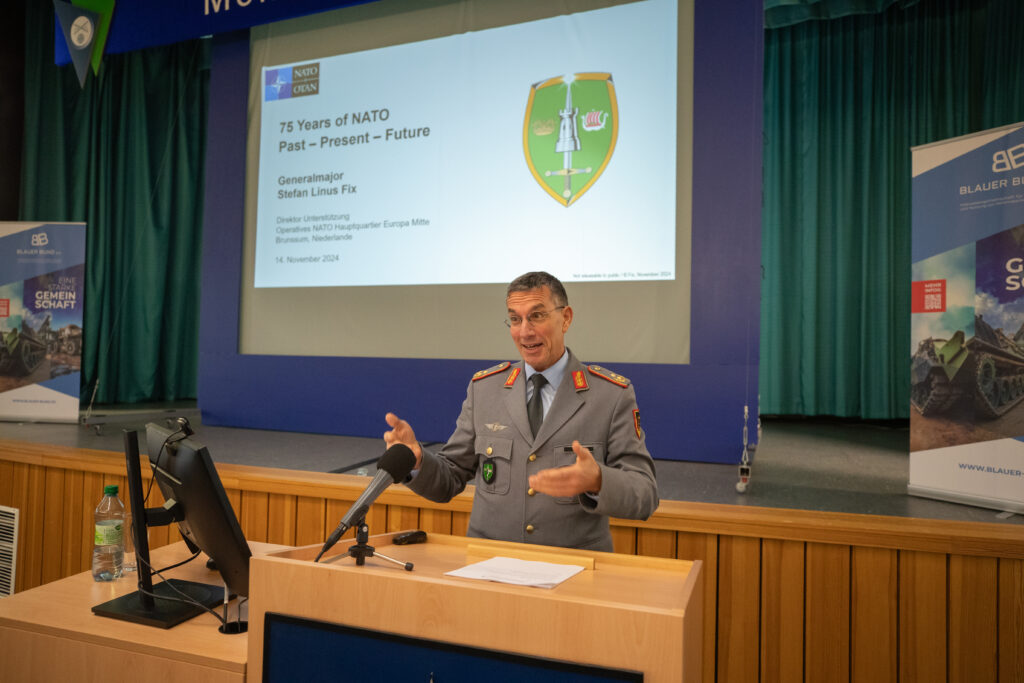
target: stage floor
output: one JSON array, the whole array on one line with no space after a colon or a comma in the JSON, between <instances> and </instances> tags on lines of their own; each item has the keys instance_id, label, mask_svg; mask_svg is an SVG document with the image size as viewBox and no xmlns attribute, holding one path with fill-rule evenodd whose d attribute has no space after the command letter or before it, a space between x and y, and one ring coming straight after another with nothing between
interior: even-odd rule
<instances>
[{"instance_id":1,"label":"stage floor","mask_svg":"<svg viewBox=\"0 0 1024 683\"><path fill-rule=\"evenodd\" d=\"M745 506L818 510L904 517L1002 523L1024 525L1024 516L907 495L909 427L904 424L879 424L820 418L764 418L760 441L753 455L751 483L745 494L736 492L737 468L733 465L657 460L656 465L660 495L663 500L680 500ZM177 404L168 406L97 410L88 417L89 425L0 422L0 438L100 450L123 451L123 429L141 429L147 423L186 416L216 462L325 472L374 473L374 463L384 451L383 439L322 435L204 426L194 405Z\"/></svg>"}]
</instances>

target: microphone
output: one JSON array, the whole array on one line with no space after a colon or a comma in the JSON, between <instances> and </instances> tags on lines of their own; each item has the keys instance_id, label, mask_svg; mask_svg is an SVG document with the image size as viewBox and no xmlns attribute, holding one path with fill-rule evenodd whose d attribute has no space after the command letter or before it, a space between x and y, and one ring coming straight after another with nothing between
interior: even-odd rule
<instances>
[{"instance_id":1,"label":"microphone","mask_svg":"<svg viewBox=\"0 0 1024 683\"><path fill-rule=\"evenodd\" d=\"M363 519L370 506L383 491L393 483L404 480L415 466L416 459L414 454L408 446L398 443L389 448L377 462L378 471L368 486L344 516L335 530L331 533L314 562L318 561L340 538L351 526Z\"/></svg>"}]
</instances>

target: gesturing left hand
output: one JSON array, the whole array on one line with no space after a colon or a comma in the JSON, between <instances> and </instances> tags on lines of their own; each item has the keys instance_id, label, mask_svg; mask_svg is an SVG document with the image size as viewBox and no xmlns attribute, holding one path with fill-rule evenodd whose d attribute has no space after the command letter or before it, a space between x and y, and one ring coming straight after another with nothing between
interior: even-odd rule
<instances>
[{"instance_id":1,"label":"gesturing left hand","mask_svg":"<svg viewBox=\"0 0 1024 683\"><path fill-rule=\"evenodd\" d=\"M596 493L600 491L602 479L601 470L589 449L582 446L578 441L574 441L572 445L577 460L573 465L543 470L529 477L529 484L536 491L555 497L569 497L584 493Z\"/></svg>"}]
</instances>

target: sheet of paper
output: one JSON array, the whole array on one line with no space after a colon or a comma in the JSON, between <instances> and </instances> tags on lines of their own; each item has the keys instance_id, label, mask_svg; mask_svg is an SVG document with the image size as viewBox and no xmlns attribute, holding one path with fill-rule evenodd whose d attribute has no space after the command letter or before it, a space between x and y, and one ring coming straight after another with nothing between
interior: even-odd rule
<instances>
[{"instance_id":1,"label":"sheet of paper","mask_svg":"<svg viewBox=\"0 0 1024 683\"><path fill-rule=\"evenodd\" d=\"M578 573L584 568L577 565L566 565L535 561L528 561L505 557L494 557L445 573L450 576L493 581L496 582L545 588L552 588Z\"/></svg>"}]
</instances>

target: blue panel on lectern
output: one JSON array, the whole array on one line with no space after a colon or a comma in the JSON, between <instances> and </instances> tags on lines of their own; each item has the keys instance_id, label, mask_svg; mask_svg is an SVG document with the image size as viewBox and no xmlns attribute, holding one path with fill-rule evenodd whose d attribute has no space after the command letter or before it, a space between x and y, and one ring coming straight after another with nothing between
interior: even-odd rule
<instances>
[{"instance_id":1,"label":"blue panel on lectern","mask_svg":"<svg viewBox=\"0 0 1024 683\"><path fill-rule=\"evenodd\" d=\"M431 683L520 683L525 680L534 683L603 683L613 681L643 682L643 673L583 665L515 654L500 651L502 642L494 642L494 651L410 637L267 612L265 616L263 675L263 683L312 682L392 683L396 681Z\"/></svg>"}]
</instances>

